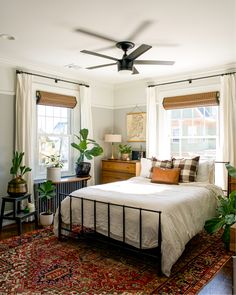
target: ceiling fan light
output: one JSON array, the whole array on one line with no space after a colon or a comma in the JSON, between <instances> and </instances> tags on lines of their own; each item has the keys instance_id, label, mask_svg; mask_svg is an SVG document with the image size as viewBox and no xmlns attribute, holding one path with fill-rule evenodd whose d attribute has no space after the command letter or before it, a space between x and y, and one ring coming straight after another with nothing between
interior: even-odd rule
<instances>
[{"instance_id":1,"label":"ceiling fan light","mask_svg":"<svg viewBox=\"0 0 236 295\"><path fill-rule=\"evenodd\" d=\"M119 74L124 75L130 75L134 72L132 70L126 69L122 69L124 70L119 70Z\"/></svg>"}]
</instances>

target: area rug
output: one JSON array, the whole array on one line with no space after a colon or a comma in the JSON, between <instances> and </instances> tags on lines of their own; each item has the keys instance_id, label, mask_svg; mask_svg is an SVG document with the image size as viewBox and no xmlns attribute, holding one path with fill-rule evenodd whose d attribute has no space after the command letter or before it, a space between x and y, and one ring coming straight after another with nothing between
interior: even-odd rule
<instances>
[{"instance_id":1,"label":"area rug","mask_svg":"<svg viewBox=\"0 0 236 295\"><path fill-rule=\"evenodd\" d=\"M151 261L119 251L112 247L100 246L89 241L83 242L68 240L60 243L49 228L0 241L0 295L27 294L33 295L48 294L158 294L196 294L204 284L208 282L230 258L232 254L225 250L220 238L220 233L210 236L203 232L199 234L189 242L184 253L172 269L172 274L169 278L157 274L157 265Z\"/></svg>"}]
</instances>

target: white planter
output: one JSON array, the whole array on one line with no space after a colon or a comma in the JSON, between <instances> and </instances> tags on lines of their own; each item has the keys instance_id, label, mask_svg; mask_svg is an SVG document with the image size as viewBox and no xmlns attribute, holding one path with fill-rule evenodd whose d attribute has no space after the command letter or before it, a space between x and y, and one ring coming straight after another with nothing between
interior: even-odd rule
<instances>
[{"instance_id":1,"label":"white planter","mask_svg":"<svg viewBox=\"0 0 236 295\"><path fill-rule=\"evenodd\" d=\"M51 214L46 214L45 212L41 212L43 213L40 213L40 224L43 226L47 226L52 224L53 222L53 213Z\"/></svg>"},{"instance_id":2,"label":"white planter","mask_svg":"<svg viewBox=\"0 0 236 295\"><path fill-rule=\"evenodd\" d=\"M53 182L59 182L61 179L61 168L53 167L47 167L47 180L51 180Z\"/></svg>"}]
</instances>

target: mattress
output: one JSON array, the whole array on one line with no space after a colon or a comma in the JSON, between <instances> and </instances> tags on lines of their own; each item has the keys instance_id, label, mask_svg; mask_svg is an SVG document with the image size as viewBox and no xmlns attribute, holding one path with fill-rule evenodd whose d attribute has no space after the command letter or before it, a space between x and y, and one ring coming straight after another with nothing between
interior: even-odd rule
<instances>
[{"instance_id":1,"label":"mattress","mask_svg":"<svg viewBox=\"0 0 236 295\"><path fill-rule=\"evenodd\" d=\"M162 261L162 272L169 277L173 265L181 255L188 241L203 229L206 220L215 216L216 212L217 200L216 196L222 193L221 189L212 184L195 182L177 185L170 185L151 183L149 179L141 177L134 177L129 180L87 187L73 192L71 195L93 200L153 210L162 211L161 218L162 244L161 243ZM142 211L142 249L154 248L158 246L158 233L159 221L157 213ZM135 247L139 248L140 244L139 231L139 210L126 208L125 212L126 228L125 242ZM114 206L110 206L110 213L111 218L110 227L111 238L122 241L123 237L122 207ZM97 204L96 219L96 231L104 235L108 235L107 204ZM93 203L88 201L84 200L84 226L91 228L94 226L94 218ZM80 199L72 198L72 224L81 224L81 203ZM70 198L68 197L63 200L61 205L62 221L65 225L70 223ZM57 236L58 233L58 212L56 212L54 223L54 231Z\"/></svg>"}]
</instances>

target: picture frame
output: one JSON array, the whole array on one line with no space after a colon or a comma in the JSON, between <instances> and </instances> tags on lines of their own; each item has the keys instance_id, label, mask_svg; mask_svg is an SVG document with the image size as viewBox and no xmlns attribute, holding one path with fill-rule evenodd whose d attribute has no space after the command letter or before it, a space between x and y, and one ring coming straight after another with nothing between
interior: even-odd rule
<instances>
[{"instance_id":1,"label":"picture frame","mask_svg":"<svg viewBox=\"0 0 236 295\"><path fill-rule=\"evenodd\" d=\"M145 142L146 140L146 112L133 112L131 113L127 113L127 141L130 142Z\"/></svg>"}]
</instances>

